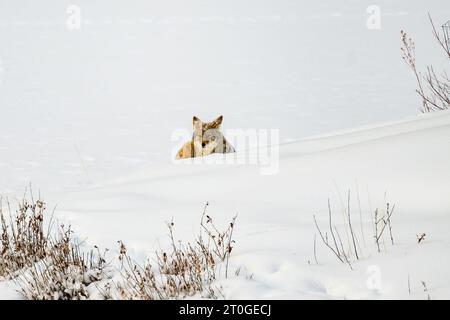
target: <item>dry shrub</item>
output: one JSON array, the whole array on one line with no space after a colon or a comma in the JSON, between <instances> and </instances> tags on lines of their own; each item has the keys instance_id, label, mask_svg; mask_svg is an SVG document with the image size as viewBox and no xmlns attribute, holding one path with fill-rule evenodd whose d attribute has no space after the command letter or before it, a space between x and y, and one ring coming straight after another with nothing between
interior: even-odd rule
<instances>
[{"instance_id":1,"label":"dry shrub","mask_svg":"<svg viewBox=\"0 0 450 320\"><path fill-rule=\"evenodd\" d=\"M49 241L50 245L47 249L46 257L38 263L32 265L30 268L22 270L16 280L23 294L27 299L38 300L82 300L90 298L89 285L108 278L110 269L108 264L105 259L106 251L101 253L99 249L95 246L96 252L92 250L88 253L83 252L79 243L75 241L72 237L73 232L70 227L66 228L62 225L56 238Z\"/></svg>"},{"instance_id":2,"label":"dry shrub","mask_svg":"<svg viewBox=\"0 0 450 320\"><path fill-rule=\"evenodd\" d=\"M166 223L169 231L171 247L168 251L160 250L155 253L155 266L148 262L142 266L133 262L127 252L126 246L120 240L120 254L119 259L122 263L122 280L116 286L118 296L122 299L154 300L159 299L177 299L198 294L208 298L217 298L218 289L214 290L212 285L218 274L218 265L225 264L225 277L228 272L228 261L233 248L234 241L232 237L236 218L235 216L225 230L221 231L215 226L210 216L206 215L206 203L201 222L201 231L195 242L184 244L174 238L174 222Z\"/></svg>"},{"instance_id":3,"label":"dry shrub","mask_svg":"<svg viewBox=\"0 0 450 320\"><path fill-rule=\"evenodd\" d=\"M416 92L420 97L422 101L422 105L421 112L428 112L450 109L450 79L448 75L445 71L437 73L432 65L427 66L425 74L423 74L417 69L415 50L415 44L412 38L408 37L407 33L401 30L401 48L402 58L412 71L416 80L418 88ZM450 58L450 46L446 34L441 34L436 28L431 16L429 14L429 20L431 25L434 38L444 51L446 55Z\"/></svg>"},{"instance_id":4,"label":"dry shrub","mask_svg":"<svg viewBox=\"0 0 450 320\"><path fill-rule=\"evenodd\" d=\"M328 224L326 228L321 228L318 223L315 215L313 215L314 224L321 240L324 245L340 262L345 263L353 270L353 256L358 260L363 259L362 249L366 247L365 241L361 246L359 239L365 239L361 211L360 214L360 232L353 226L353 222L350 197L350 189L348 192L347 206L344 210L342 220L338 223L345 232L346 237L342 237L336 224L330 200L328 198ZM383 210L376 208L372 217L373 221L374 241L378 252L381 252L381 244L384 244L384 238L387 234L392 245L394 245L394 238L392 226L392 216L396 205L386 202ZM314 258L317 264L316 235L315 233L314 242Z\"/></svg>"},{"instance_id":5,"label":"dry shrub","mask_svg":"<svg viewBox=\"0 0 450 320\"><path fill-rule=\"evenodd\" d=\"M13 217L9 202L6 201L9 213L9 217L5 217L3 210L3 205L1 197L0 199L1 240L0 247L0 277L9 277L15 272L34 263L39 261L45 257L49 239L49 231L44 229L44 213L46 209L45 204L42 200L32 201L28 201L24 198L18 205L18 209Z\"/></svg>"},{"instance_id":6,"label":"dry shrub","mask_svg":"<svg viewBox=\"0 0 450 320\"><path fill-rule=\"evenodd\" d=\"M46 204L41 200L34 201L32 195L30 200L23 199L19 204L17 212L13 216L8 202L9 217L5 217L4 212L0 212L1 224L0 275L12 278L18 286L25 298L37 300L57 300L90 299L100 297L107 299L177 299L198 294L208 298L217 298L220 290L211 286L223 269L227 278L229 259L234 246L233 234L236 216L223 231L217 228L210 216L206 214L207 203L204 209L200 224L200 232L195 241L185 244L175 239L173 222L167 223L171 244L168 250L155 251L154 264L146 263L143 267L133 262L124 244L120 241L120 252L119 256L120 272L118 282L109 281L113 276L111 265L105 261L106 249L103 253L96 247L88 253L82 250L82 245L76 241L70 227L59 226L57 232L53 232L51 220L47 227L44 223Z\"/></svg>"},{"instance_id":7,"label":"dry shrub","mask_svg":"<svg viewBox=\"0 0 450 320\"><path fill-rule=\"evenodd\" d=\"M23 294L27 299L84 299L89 297L88 286L92 283L105 278L107 265L103 253L91 251L89 254L82 252L80 244L73 239L72 230L61 225L55 236L52 231L52 218L46 226L44 220L46 213L46 204L40 199L35 201L30 190L28 200L26 196L18 203L18 208L13 216L10 203L6 201L8 216L3 212L3 205L0 199L1 240L0 245L0 277L11 278L17 283Z\"/></svg>"}]
</instances>

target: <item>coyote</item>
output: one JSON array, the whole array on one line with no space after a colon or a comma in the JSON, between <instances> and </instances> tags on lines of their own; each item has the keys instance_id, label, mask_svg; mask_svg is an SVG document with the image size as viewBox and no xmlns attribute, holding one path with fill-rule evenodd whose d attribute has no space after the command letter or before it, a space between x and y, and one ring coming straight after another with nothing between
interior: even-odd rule
<instances>
[{"instance_id":1,"label":"coyote","mask_svg":"<svg viewBox=\"0 0 450 320\"><path fill-rule=\"evenodd\" d=\"M224 116L220 116L212 122L205 123L195 116L193 118L193 126L194 130L192 140L185 143L176 155L176 159L191 158L205 156L214 153L228 153L235 152L235 149L228 142L220 131L220 127Z\"/></svg>"}]
</instances>

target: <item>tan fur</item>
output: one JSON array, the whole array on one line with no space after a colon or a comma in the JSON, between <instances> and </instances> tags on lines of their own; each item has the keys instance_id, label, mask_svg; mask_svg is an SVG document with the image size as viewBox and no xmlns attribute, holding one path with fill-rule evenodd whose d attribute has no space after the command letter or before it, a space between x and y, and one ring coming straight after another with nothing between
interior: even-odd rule
<instances>
[{"instance_id":1,"label":"tan fur","mask_svg":"<svg viewBox=\"0 0 450 320\"><path fill-rule=\"evenodd\" d=\"M226 153L235 151L233 147L228 143L220 131L220 127L224 116L219 117L213 121L208 123L204 123L198 118L194 116L193 119L193 124L194 130L192 140L185 143L176 155L176 159L191 158L205 156L214 153Z\"/></svg>"},{"instance_id":2,"label":"tan fur","mask_svg":"<svg viewBox=\"0 0 450 320\"><path fill-rule=\"evenodd\" d=\"M204 147L203 148L201 144L196 143L193 141L188 141L190 142L186 142L178 152L176 158L177 159L191 158L209 155L213 153L218 143L214 142L210 143Z\"/></svg>"}]
</instances>

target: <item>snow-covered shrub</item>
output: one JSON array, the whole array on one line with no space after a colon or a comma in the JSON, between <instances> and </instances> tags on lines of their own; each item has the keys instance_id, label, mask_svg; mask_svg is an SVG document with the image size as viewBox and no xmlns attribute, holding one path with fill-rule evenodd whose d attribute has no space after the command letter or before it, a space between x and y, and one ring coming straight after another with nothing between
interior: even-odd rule
<instances>
[{"instance_id":1,"label":"snow-covered shrub","mask_svg":"<svg viewBox=\"0 0 450 320\"><path fill-rule=\"evenodd\" d=\"M99 249L95 252L84 253L79 244L72 238L72 229L61 226L58 233L54 236L51 219L47 226L43 223L46 210L45 204L41 199L34 201L31 191L29 199L24 197L18 205L16 212L12 215L10 203L6 202L6 207L9 214L6 217L3 204L0 198L0 220L1 224L0 245L0 277L8 277L13 279L19 286L25 297L29 299L84 299L89 298L88 286L93 283L106 278L107 265L104 258L104 254L100 254Z\"/></svg>"},{"instance_id":2,"label":"snow-covered shrub","mask_svg":"<svg viewBox=\"0 0 450 320\"><path fill-rule=\"evenodd\" d=\"M31 200L30 202L24 199L18 204L18 209L13 217L9 208L9 216L5 217L3 210L3 205L0 198L1 241L0 244L0 277L10 276L16 271L29 266L45 257L48 244L48 231L44 227L44 213L46 209L44 201L39 200L35 201ZM6 207L10 208L9 202Z\"/></svg>"},{"instance_id":3,"label":"snow-covered shrub","mask_svg":"<svg viewBox=\"0 0 450 320\"><path fill-rule=\"evenodd\" d=\"M83 253L79 244L72 239L70 227L66 229L62 226L57 240L50 241L51 244L48 249L46 257L21 273L16 280L26 298L36 300L80 300L90 298L89 286L95 283L109 277L109 269L104 257L105 253L101 254L97 247L96 252L91 251L89 254Z\"/></svg>"},{"instance_id":4,"label":"snow-covered shrub","mask_svg":"<svg viewBox=\"0 0 450 320\"><path fill-rule=\"evenodd\" d=\"M222 232L215 226L211 217L206 214L207 203L205 207L200 224L201 230L197 238L191 243L184 244L174 238L174 222L167 223L170 236L170 249L157 251L154 258L155 264L146 263L143 267L133 262L124 244L120 242L119 268L120 272L115 274L119 281L112 281L113 275L111 265L105 261L106 251L102 252L96 247L89 252L83 251L80 243L74 239L72 230L61 225L55 233L51 223L44 228L45 203L41 200L28 202L24 199L20 204L15 216L5 217L1 211L0 275L10 276L17 284L26 299L42 300L105 299L176 299L199 294L208 298L217 298L218 291L212 285L218 274L217 267L221 263L226 277L228 273L228 263L234 245L233 234L236 216Z\"/></svg>"},{"instance_id":5,"label":"snow-covered shrub","mask_svg":"<svg viewBox=\"0 0 450 320\"><path fill-rule=\"evenodd\" d=\"M116 293L119 299L135 299L144 300L167 299L177 299L200 294L208 298L217 298L217 292L213 289L212 285L217 275L217 266L221 263L225 264L225 276L227 276L229 258L232 251L234 242L232 238L236 218L235 216L224 231L220 231L213 223L211 217L205 214L204 210L201 222L201 231L194 243L184 244L180 241L175 240L173 222L167 223L170 237L171 249L166 251L161 250L155 253L155 267L148 262L143 266L134 263L128 254L124 244L120 241L120 254L119 259L122 264L122 280L116 286Z\"/></svg>"}]
</instances>

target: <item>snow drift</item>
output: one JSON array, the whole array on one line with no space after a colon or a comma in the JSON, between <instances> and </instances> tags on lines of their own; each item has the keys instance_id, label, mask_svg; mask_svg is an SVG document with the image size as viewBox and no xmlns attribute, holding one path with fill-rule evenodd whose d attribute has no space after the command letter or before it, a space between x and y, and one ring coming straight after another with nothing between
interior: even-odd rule
<instances>
[{"instance_id":1,"label":"snow drift","mask_svg":"<svg viewBox=\"0 0 450 320\"><path fill-rule=\"evenodd\" d=\"M219 221L225 222L234 214L238 214L236 233L236 250L232 259L235 267L241 269L240 276L222 283L227 298L418 298L425 297L421 281L427 284L433 298L448 298L450 293L449 255L447 248L450 242L448 231L450 224L450 171L447 166L450 155L450 112L443 112L409 118L403 121L382 124L298 141L280 146L279 172L274 175L261 175L257 166L208 164L202 165L161 165L122 179L84 191L72 193L58 199L59 215L65 217L90 243L114 248L116 240L125 240L142 258L166 240L164 221L174 219L177 230L188 240L197 232L203 204L209 201L209 214ZM357 234L363 257L351 272L318 242L318 265L314 262L313 251L314 226L312 217L315 213L322 223L326 223L328 197L338 220L347 205L346 200L348 189L353 195L351 202L355 223L359 230L360 220L364 231ZM371 229L374 208L382 206L385 200L396 204L396 212L393 218L395 246L386 245L380 254L376 253ZM376 290L366 283L370 278L371 265L380 269L381 287ZM427 233L426 241L418 245L416 237L420 233ZM408 277L413 288L410 296L408 289Z\"/></svg>"}]
</instances>

